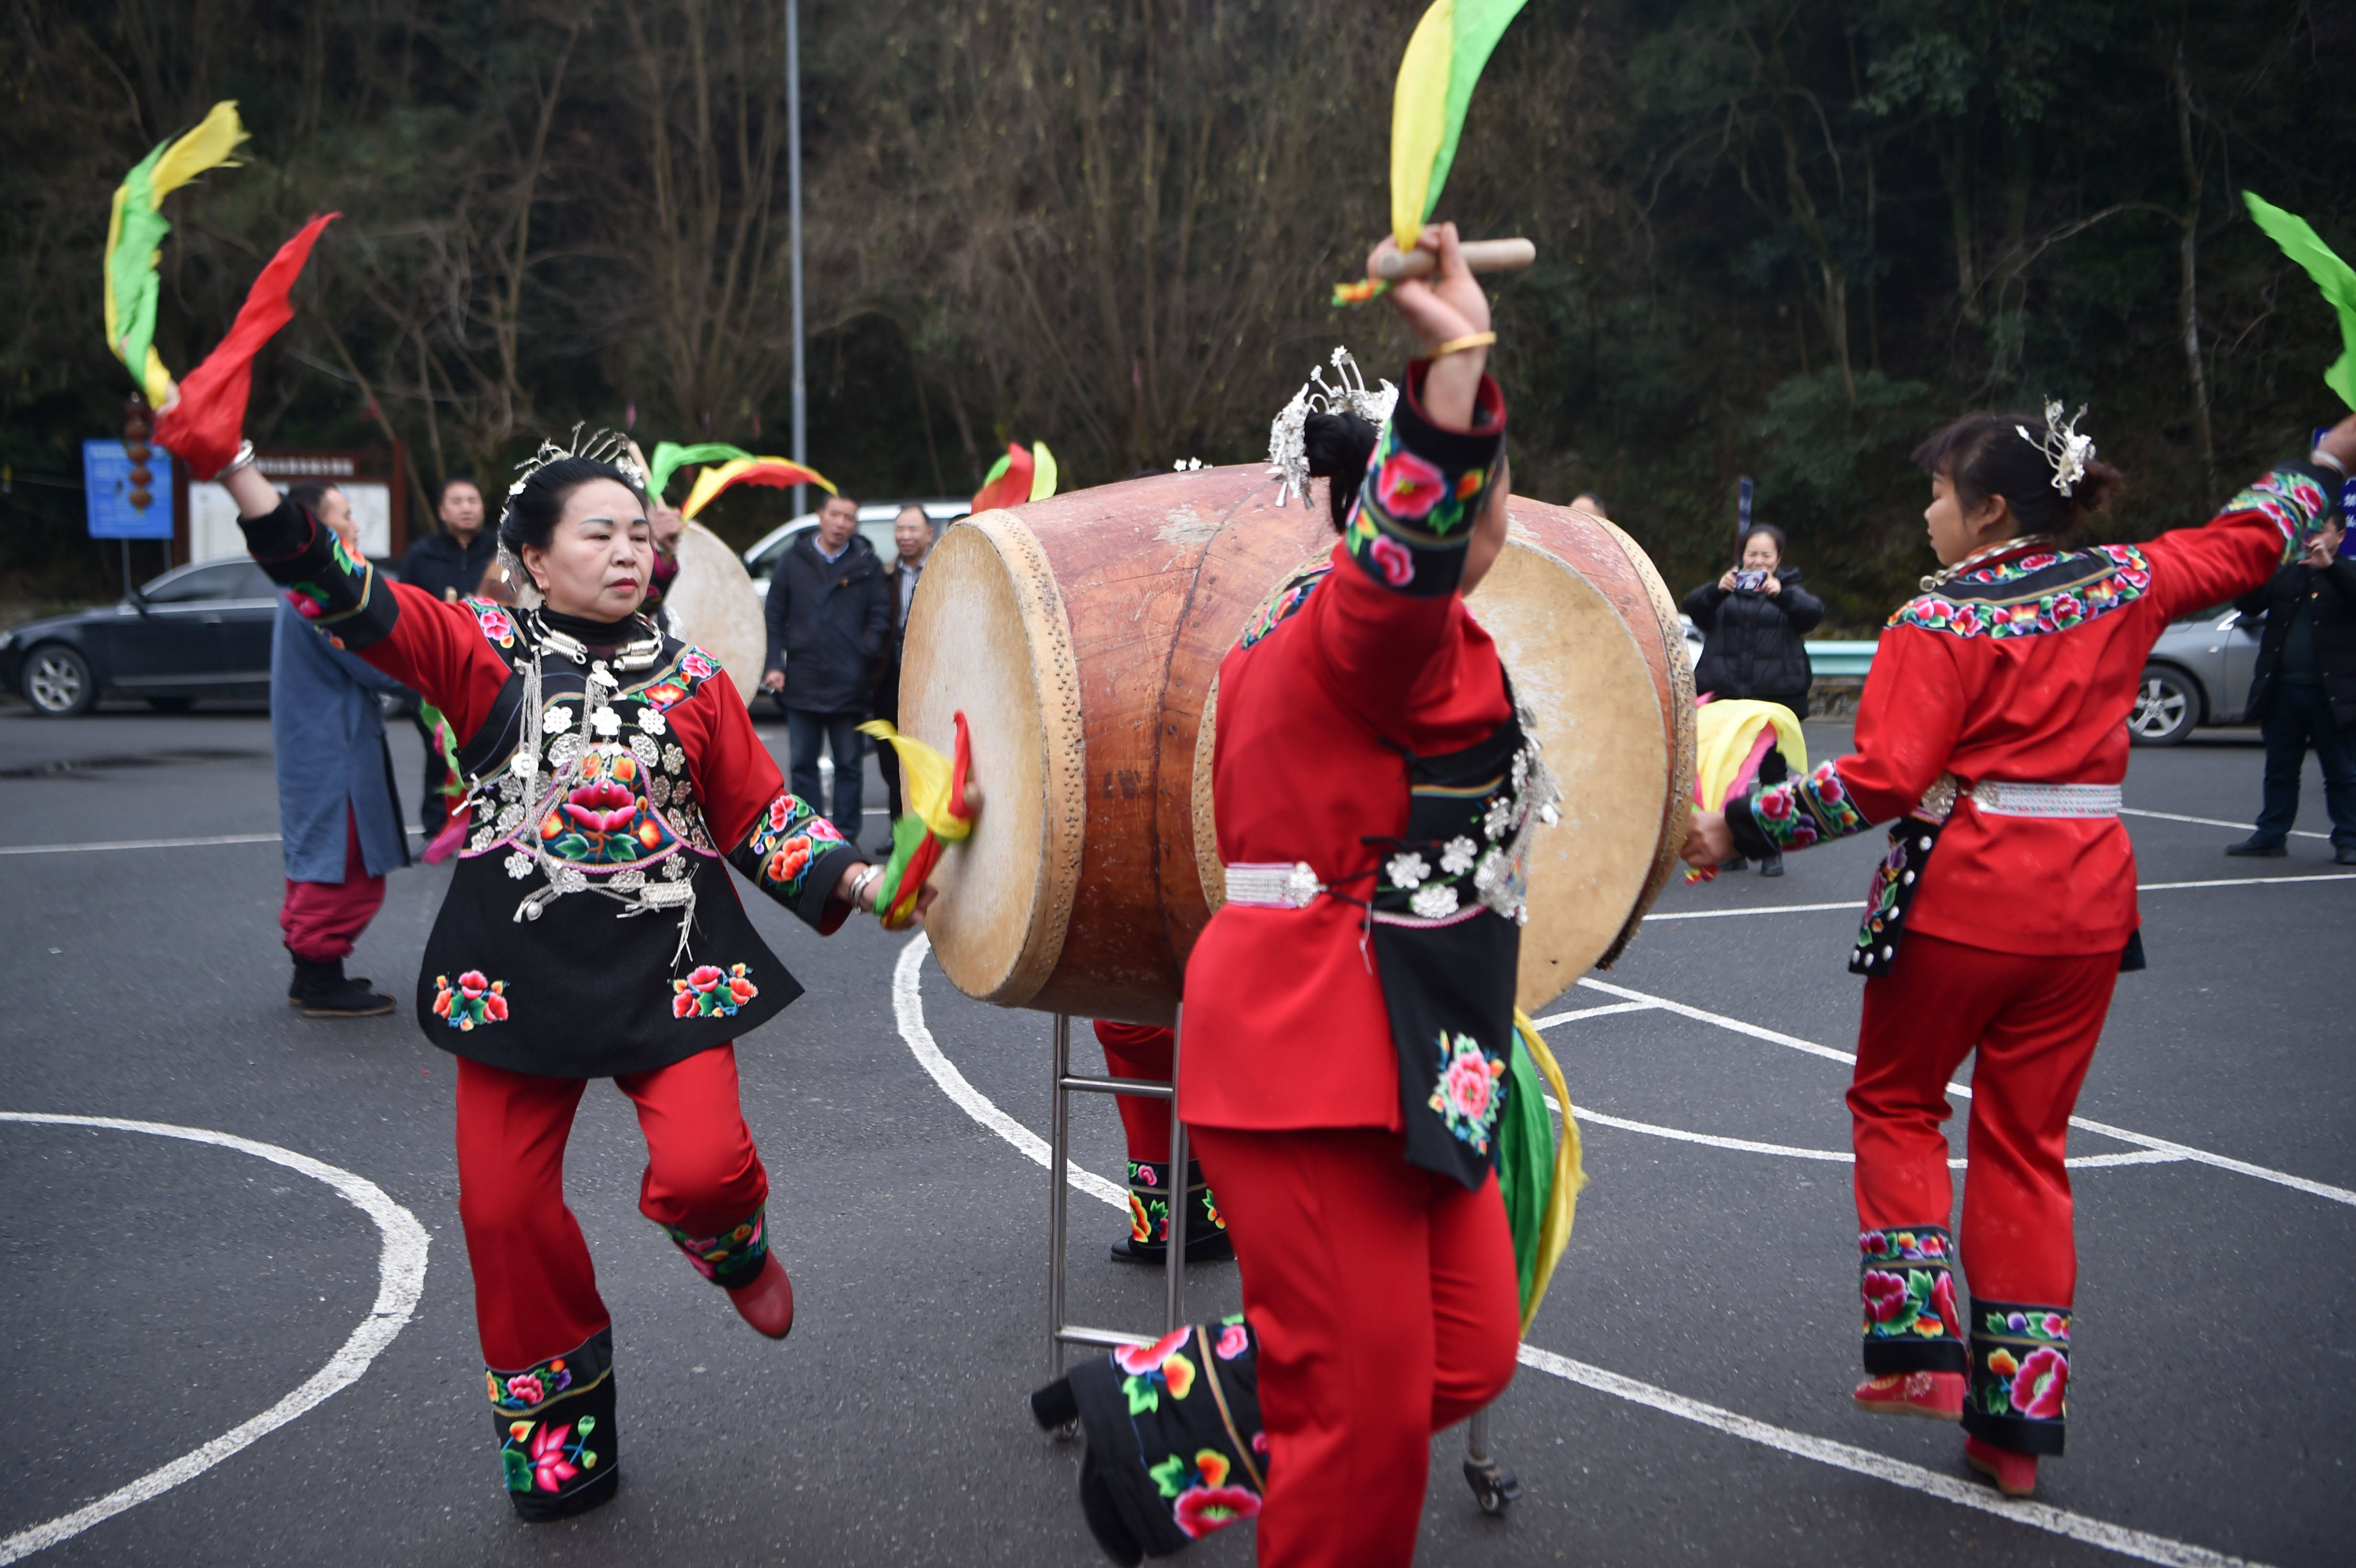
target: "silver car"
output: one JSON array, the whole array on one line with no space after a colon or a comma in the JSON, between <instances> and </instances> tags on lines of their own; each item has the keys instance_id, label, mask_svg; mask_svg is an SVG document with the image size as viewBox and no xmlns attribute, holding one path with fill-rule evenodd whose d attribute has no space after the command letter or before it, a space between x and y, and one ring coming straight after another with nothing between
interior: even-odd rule
<instances>
[{"instance_id":1,"label":"silver car","mask_svg":"<svg viewBox=\"0 0 2356 1568\"><path fill-rule=\"evenodd\" d=\"M2172 622L2153 646L2143 671L2136 704L2128 720L2129 735L2135 744L2164 746L2179 743L2197 726L2241 723L2258 655L2263 620L2246 625L2239 610L2220 606Z\"/></svg>"}]
</instances>

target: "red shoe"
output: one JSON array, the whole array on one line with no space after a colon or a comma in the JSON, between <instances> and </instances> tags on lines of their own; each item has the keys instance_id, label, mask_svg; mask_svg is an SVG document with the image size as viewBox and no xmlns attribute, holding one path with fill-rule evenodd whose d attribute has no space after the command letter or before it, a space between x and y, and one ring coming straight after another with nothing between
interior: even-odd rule
<instances>
[{"instance_id":1,"label":"red shoe","mask_svg":"<svg viewBox=\"0 0 2356 1568\"><path fill-rule=\"evenodd\" d=\"M782 1339L789 1334L795 1320L794 1292L787 1271L772 1254L765 1258L762 1270L750 1283L726 1290L731 1301L740 1316L758 1332L774 1339Z\"/></svg>"},{"instance_id":2,"label":"red shoe","mask_svg":"<svg viewBox=\"0 0 2356 1568\"><path fill-rule=\"evenodd\" d=\"M1965 1445L1965 1456L1970 1467L1991 1478L2005 1497L2028 1498L2035 1493L2037 1456L2003 1449L1967 1435Z\"/></svg>"},{"instance_id":3,"label":"red shoe","mask_svg":"<svg viewBox=\"0 0 2356 1568\"><path fill-rule=\"evenodd\" d=\"M1966 1377L1962 1373L1918 1371L1901 1374L1888 1374L1869 1379L1856 1386L1852 1397L1857 1408L1870 1413L1917 1416L1947 1421L1959 1421L1966 1392Z\"/></svg>"}]
</instances>

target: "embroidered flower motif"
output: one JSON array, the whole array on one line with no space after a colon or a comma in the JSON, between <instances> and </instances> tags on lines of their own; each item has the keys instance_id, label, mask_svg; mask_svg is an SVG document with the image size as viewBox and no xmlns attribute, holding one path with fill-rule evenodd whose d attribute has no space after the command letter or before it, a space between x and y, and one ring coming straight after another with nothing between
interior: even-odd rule
<instances>
[{"instance_id":1,"label":"embroidered flower motif","mask_svg":"<svg viewBox=\"0 0 2356 1568\"><path fill-rule=\"evenodd\" d=\"M436 976L436 996L433 1009L435 1016L443 1018L449 1026L469 1033L477 1026L506 1020L509 1015L509 1001L504 993L504 981L489 981L479 970L470 970L461 974L455 988L445 976Z\"/></svg>"},{"instance_id":2,"label":"embroidered flower motif","mask_svg":"<svg viewBox=\"0 0 2356 1568\"><path fill-rule=\"evenodd\" d=\"M1489 1152L1490 1141L1504 1105L1505 1061L1502 1057L1491 1057L1472 1036L1459 1033L1452 1038L1443 1030L1437 1038L1440 1053L1439 1072L1428 1107L1439 1115L1451 1133L1483 1156Z\"/></svg>"},{"instance_id":3,"label":"embroidered flower motif","mask_svg":"<svg viewBox=\"0 0 2356 1568\"><path fill-rule=\"evenodd\" d=\"M713 965L698 966L685 979L673 979L673 1015L677 1019L735 1016L741 1005L758 995L757 987L747 977L748 965L739 963L724 972Z\"/></svg>"},{"instance_id":4,"label":"embroidered flower motif","mask_svg":"<svg viewBox=\"0 0 2356 1568\"><path fill-rule=\"evenodd\" d=\"M679 659L679 667L682 673L700 682L710 678L717 672L718 667L700 650L691 647L683 651Z\"/></svg>"},{"instance_id":5,"label":"embroidered flower motif","mask_svg":"<svg viewBox=\"0 0 2356 1568\"><path fill-rule=\"evenodd\" d=\"M654 706L648 705L641 708L637 715L637 727L645 735L659 737L667 732L668 721L661 710Z\"/></svg>"},{"instance_id":6,"label":"embroidered flower motif","mask_svg":"<svg viewBox=\"0 0 2356 1568\"><path fill-rule=\"evenodd\" d=\"M569 708L560 704L551 708L543 716L542 726L544 731L552 734L562 734L571 730L573 722L573 715Z\"/></svg>"},{"instance_id":7,"label":"embroidered flower motif","mask_svg":"<svg viewBox=\"0 0 2356 1568\"><path fill-rule=\"evenodd\" d=\"M477 616L479 627L487 640L503 648L512 648L517 635L514 625L504 609L479 600L468 602Z\"/></svg>"},{"instance_id":8,"label":"embroidered flower motif","mask_svg":"<svg viewBox=\"0 0 2356 1568\"><path fill-rule=\"evenodd\" d=\"M572 1431L569 1424L562 1427L542 1426L529 1446L528 1457L538 1489L551 1492L559 1491L563 1484L581 1473L566 1456L565 1440Z\"/></svg>"},{"instance_id":9,"label":"embroidered flower motif","mask_svg":"<svg viewBox=\"0 0 2356 1568\"><path fill-rule=\"evenodd\" d=\"M1448 842L1441 854L1440 864L1442 871L1451 876L1461 876L1474 864L1480 848L1470 837L1460 836Z\"/></svg>"},{"instance_id":10,"label":"embroidered flower motif","mask_svg":"<svg viewBox=\"0 0 2356 1568\"><path fill-rule=\"evenodd\" d=\"M1460 902L1455 888L1447 884L1435 882L1419 889L1410 899L1410 912L1419 918L1434 921L1446 919L1459 912Z\"/></svg>"},{"instance_id":11,"label":"embroidered flower motif","mask_svg":"<svg viewBox=\"0 0 2356 1568\"><path fill-rule=\"evenodd\" d=\"M1181 1493L1173 1504L1173 1517L1181 1531L1191 1539L1197 1539L1238 1520L1257 1516L1262 1503L1258 1495L1241 1486L1193 1487Z\"/></svg>"},{"instance_id":12,"label":"embroidered flower motif","mask_svg":"<svg viewBox=\"0 0 2356 1568\"><path fill-rule=\"evenodd\" d=\"M609 739L618 736L622 729L622 721L619 714L610 707L600 707L591 720L591 726L599 736Z\"/></svg>"},{"instance_id":13,"label":"embroidered flower motif","mask_svg":"<svg viewBox=\"0 0 2356 1568\"><path fill-rule=\"evenodd\" d=\"M1902 1328L1910 1325L1917 1314L1912 1292L1906 1277L1880 1270L1868 1270L1862 1275L1861 1290L1868 1324Z\"/></svg>"},{"instance_id":14,"label":"embroidered flower motif","mask_svg":"<svg viewBox=\"0 0 2356 1568\"><path fill-rule=\"evenodd\" d=\"M672 682L660 682L647 687L640 693L641 698L647 702L650 709L659 711L683 700L689 694L686 688Z\"/></svg>"},{"instance_id":15,"label":"embroidered flower motif","mask_svg":"<svg viewBox=\"0 0 2356 1568\"><path fill-rule=\"evenodd\" d=\"M662 764L665 771L674 774L681 773L685 769L686 763L685 752L675 743L666 744L663 750Z\"/></svg>"},{"instance_id":16,"label":"embroidered flower motif","mask_svg":"<svg viewBox=\"0 0 2356 1568\"><path fill-rule=\"evenodd\" d=\"M1387 536L1376 536L1368 546L1368 552L1382 573L1386 584L1395 589L1403 589L1414 581L1415 571L1412 557L1403 546Z\"/></svg>"},{"instance_id":17,"label":"embroidered flower motif","mask_svg":"<svg viewBox=\"0 0 2356 1568\"><path fill-rule=\"evenodd\" d=\"M1376 498L1389 517L1408 523L1425 517L1450 489L1444 474L1438 466L1403 447L1394 448L1383 461L1376 475Z\"/></svg>"},{"instance_id":18,"label":"embroidered flower motif","mask_svg":"<svg viewBox=\"0 0 2356 1568\"><path fill-rule=\"evenodd\" d=\"M506 1393L509 1400L530 1404L539 1403L547 1396L541 1379L532 1373L524 1373L509 1378L506 1386Z\"/></svg>"},{"instance_id":19,"label":"embroidered flower motif","mask_svg":"<svg viewBox=\"0 0 2356 1568\"><path fill-rule=\"evenodd\" d=\"M2050 1347L2039 1347L2023 1359L2009 1386L2008 1396L2014 1411L2031 1420L2061 1420L2066 1415L2066 1391L2069 1375L2067 1360L2062 1352Z\"/></svg>"},{"instance_id":20,"label":"embroidered flower motif","mask_svg":"<svg viewBox=\"0 0 2356 1568\"><path fill-rule=\"evenodd\" d=\"M1127 1374L1122 1382L1130 1415L1161 1409L1161 1394L1165 1390L1173 1400L1185 1400L1197 1372L1192 1361L1176 1349L1192 1336L1192 1328L1179 1328L1148 1347L1124 1347L1113 1352L1116 1364Z\"/></svg>"},{"instance_id":21,"label":"embroidered flower motif","mask_svg":"<svg viewBox=\"0 0 2356 1568\"><path fill-rule=\"evenodd\" d=\"M1418 887L1430 874L1430 867L1418 852L1405 851L1391 857L1386 867L1386 872L1395 886L1410 889Z\"/></svg>"},{"instance_id":22,"label":"embroidered flower motif","mask_svg":"<svg viewBox=\"0 0 2356 1568\"><path fill-rule=\"evenodd\" d=\"M1249 1348L1248 1335L1243 1326L1231 1324L1223 1328L1215 1347L1215 1353L1221 1360L1233 1360Z\"/></svg>"},{"instance_id":23,"label":"embroidered flower motif","mask_svg":"<svg viewBox=\"0 0 2356 1568\"><path fill-rule=\"evenodd\" d=\"M762 877L766 881L780 888L792 889L810 862L812 853L811 837L803 833L787 839L771 855L762 868Z\"/></svg>"}]
</instances>

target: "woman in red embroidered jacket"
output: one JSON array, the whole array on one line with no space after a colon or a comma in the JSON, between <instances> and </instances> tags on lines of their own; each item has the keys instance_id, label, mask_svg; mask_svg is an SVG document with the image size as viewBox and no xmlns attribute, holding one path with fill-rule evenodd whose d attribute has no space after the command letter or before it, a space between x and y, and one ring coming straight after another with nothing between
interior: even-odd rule
<instances>
[{"instance_id":1,"label":"woman in red embroidered jacket","mask_svg":"<svg viewBox=\"0 0 2356 1568\"><path fill-rule=\"evenodd\" d=\"M584 1242L562 1192L564 1144L587 1079L610 1076L634 1104L649 1148L639 1205L760 1333L782 1339L793 1324L793 1291L766 1232L766 1177L741 1113L733 1040L791 1002L801 989L749 923L722 859L823 933L873 902L877 869L790 793L717 662L661 633L640 612L653 566L642 479L634 469L550 447L509 495L498 534L510 571L529 572L546 604L523 611L473 598L455 603L380 578L250 467L250 443L224 474L256 560L340 644L440 708L460 741L469 834L421 965L416 1017L431 1041L457 1056L456 1128L460 1193L493 1427L511 1502L527 1520L562 1519L610 1499L619 1477L612 1332Z\"/></svg>"},{"instance_id":2,"label":"woman in red embroidered jacket","mask_svg":"<svg viewBox=\"0 0 2356 1568\"><path fill-rule=\"evenodd\" d=\"M1405 1564L1413 1555L1432 1433L1488 1404L1511 1379L1518 1337L1515 1265L1492 1166L1511 1023L1520 880L1514 866L1545 784L1494 645L1462 603L1505 543L1503 396L1484 373L1488 305L1445 226L1423 237L1441 260L1437 282L1399 285L1390 296L1425 347L1370 457L1333 482L1339 541L1323 571L1287 585L1220 667L1213 792L1228 898L1190 955L1179 1102L1239 1262L1246 1311L1258 1342L1258 1389L1269 1453L1257 1543L1263 1564Z\"/></svg>"},{"instance_id":3,"label":"woman in red embroidered jacket","mask_svg":"<svg viewBox=\"0 0 2356 1568\"><path fill-rule=\"evenodd\" d=\"M2064 1149L2069 1121L2121 970L2142 967L2132 845L2116 815L2129 744L2126 726L2147 651L2170 620L2264 583L2335 507L2338 485L2356 456L2356 418L2334 429L2307 464L2286 463L2254 482L2206 527L2173 531L2140 546L2070 547L2060 539L2121 483L2053 405L2041 417L1969 415L1933 437L1915 456L1933 480L1928 534L1944 568L1888 623L1858 709L1854 753L1695 817L1685 857L1696 865L1807 846L1895 821L1850 968L1868 976L1851 1090L1866 1372L1853 1397L1864 1411L1962 1419L1967 1460L2011 1496L2033 1491L2037 1456L2062 1453L2076 1263ZM1964 1059L1976 1051L1961 1257L1970 1278L1968 1311L1955 1297L1944 1089Z\"/></svg>"}]
</instances>

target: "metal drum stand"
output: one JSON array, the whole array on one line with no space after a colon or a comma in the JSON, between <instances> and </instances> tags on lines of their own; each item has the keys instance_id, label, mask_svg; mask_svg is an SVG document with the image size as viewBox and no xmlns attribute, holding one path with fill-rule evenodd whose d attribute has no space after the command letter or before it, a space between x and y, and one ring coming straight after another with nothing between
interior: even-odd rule
<instances>
[{"instance_id":1,"label":"metal drum stand","mask_svg":"<svg viewBox=\"0 0 2356 1568\"><path fill-rule=\"evenodd\" d=\"M1080 1093L1130 1095L1169 1101L1171 1107L1171 1170L1176 1174L1177 1197L1173 1199L1165 1262L1166 1287L1165 1334L1178 1329L1183 1322L1186 1131L1179 1116L1175 1092L1183 1020L1173 1023L1172 1082L1076 1076L1071 1070L1071 1017L1057 1013L1053 1019L1053 1079L1049 1211L1048 1374L1051 1381L1063 1376L1066 1346L1107 1348L1151 1345L1157 1337L1067 1323L1066 1319L1066 1264L1069 1164L1069 1096ZM1072 1435L1068 1426L1057 1435Z\"/></svg>"}]
</instances>

